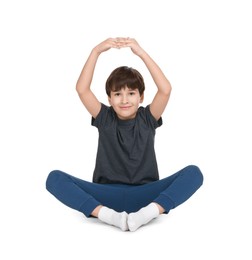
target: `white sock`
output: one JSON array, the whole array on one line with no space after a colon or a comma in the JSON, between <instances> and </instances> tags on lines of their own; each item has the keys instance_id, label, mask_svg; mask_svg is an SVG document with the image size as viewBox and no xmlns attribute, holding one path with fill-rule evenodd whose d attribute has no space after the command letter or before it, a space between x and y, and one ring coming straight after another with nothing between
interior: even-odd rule
<instances>
[{"instance_id":1,"label":"white sock","mask_svg":"<svg viewBox=\"0 0 252 260\"><path fill-rule=\"evenodd\" d=\"M155 203L151 203L147 206L142 208L138 211L134 213L130 213L128 216L128 227L130 231L134 231L138 229L141 226L146 224L152 220L153 219L159 216L159 211L158 207Z\"/></svg>"},{"instance_id":2,"label":"white sock","mask_svg":"<svg viewBox=\"0 0 252 260\"><path fill-rule=\"evenodd\" d=\"M102 206L98 214L98 219L110 225L112 225L118 227L123 231L124 231L128 230L128 226L127 221L128 214L124 211L125 212L118 212L105 206Z\"/></svg>"}]
</instances>

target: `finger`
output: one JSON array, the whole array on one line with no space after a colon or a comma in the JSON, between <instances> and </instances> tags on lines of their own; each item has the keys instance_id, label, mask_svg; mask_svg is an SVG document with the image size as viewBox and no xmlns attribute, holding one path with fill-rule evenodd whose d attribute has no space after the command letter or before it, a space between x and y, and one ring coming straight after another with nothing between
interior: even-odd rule
<instances>
[{"instance_id":1,"label":"finger","mask_svg":"<svg viewBox=\"0 0 252 260\"><path fill-rule=\"evenodd\" d=\"M116 41L121 43L125 43L126 42L131 38L128 37L116 37Z\"/></svg>"},{"instance_id":2,"label":"finger","mask_svg":"<svg viewBox=\"0 0 252 260\"><path fill-rule=\"evenodd\" d=\"M110 46L114 48L119 48L120 46L120 42L116 39L118 38L111 38L110 41Z\"/></svg>"}]
</instances>

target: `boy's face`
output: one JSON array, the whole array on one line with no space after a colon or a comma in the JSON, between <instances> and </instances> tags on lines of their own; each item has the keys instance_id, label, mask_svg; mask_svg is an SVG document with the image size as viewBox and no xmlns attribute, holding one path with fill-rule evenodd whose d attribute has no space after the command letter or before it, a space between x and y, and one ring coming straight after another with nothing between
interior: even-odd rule
<instances>
[{"instance_id":1,"label":"boy's face","mask_svg":"<svg viewBox=\"0 0 252 260\"><path fill-rule=\"evenodd\" d=\"M143 94L141 97L138 89L130 89L127 87L123 88L121 88L121 90L115 92L111 91L110 97L108 97L108 100L110 104L113 108L119 118L123 120L132 119L135 117L139 106L139 104L143 102Z\"/></svg>"}]
</instances>

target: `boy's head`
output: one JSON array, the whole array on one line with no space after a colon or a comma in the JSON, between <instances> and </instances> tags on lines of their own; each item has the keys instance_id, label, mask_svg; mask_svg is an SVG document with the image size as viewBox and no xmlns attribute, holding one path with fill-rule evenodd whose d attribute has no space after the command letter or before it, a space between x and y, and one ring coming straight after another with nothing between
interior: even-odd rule
<instances>
[{"instance_id":1,"label":"boy's head","mask_svg":"<svg viewBox=\"0 0 252 260\"><path fill-rule=\"evenodd\" d=\"M115 92L120 90L123 88L128 87L128 88L133 90L138 89L140 96L142 96L144 92L145 88L145 86L143 78L141 74L135 69L125 66L121 66L112 71L106 82L106 92L109 98L111 96L111 92Z\"/></svg>"}]
</instances>

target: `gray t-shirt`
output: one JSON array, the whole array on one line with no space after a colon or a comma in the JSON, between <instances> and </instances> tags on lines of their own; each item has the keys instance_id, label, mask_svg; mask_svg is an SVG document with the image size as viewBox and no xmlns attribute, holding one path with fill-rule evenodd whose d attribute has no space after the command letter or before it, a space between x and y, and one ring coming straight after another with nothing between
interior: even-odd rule
<instances>
[{"instance_id":1,"label":"gray t-shirt","mask_svg":"<svg viewBox=\"0 0 252 260\"><path fill-rule=\"evenodd\" d=\"M159 175L154 146L155 129L162 125L162 117L157 121L151 114L149 107L139 107L136 117L134 119L126 120L122 120L118 118L113 108L102 104L101 109L97 117L92 119L92 125L98 128L99 136L96 163L93 176L93 182L98 183L112 183L131 184L136 185L148 183L159 179Z\"/></svg>"}]
</instances>

